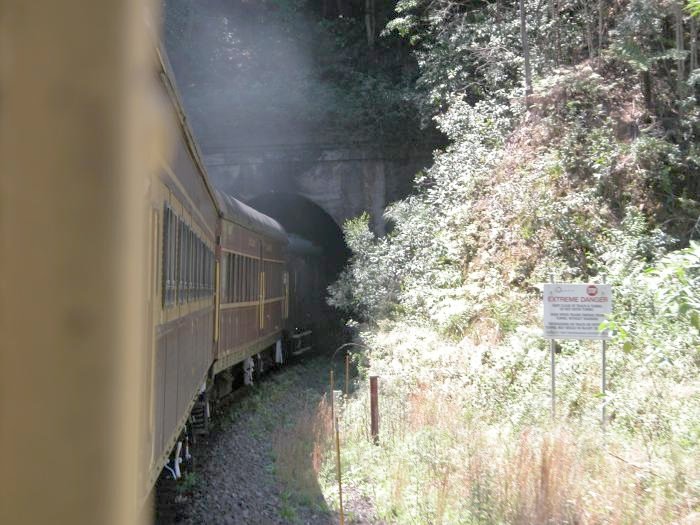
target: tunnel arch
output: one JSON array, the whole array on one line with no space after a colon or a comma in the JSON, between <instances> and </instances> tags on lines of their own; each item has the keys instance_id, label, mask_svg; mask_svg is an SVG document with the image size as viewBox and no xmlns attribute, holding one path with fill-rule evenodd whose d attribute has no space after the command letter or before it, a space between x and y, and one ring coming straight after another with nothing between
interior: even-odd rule
<instances>
[{"instance_id":1,"label":"tunnel arch","mask_svg":"<svg viewBox=\"0 0 700 525\"><path fill-rule=\"evenodd\" d=\"M345 243L342 230L335 218L320 205L309 198L298 193L273 191L259 194L246 200L247 204L277 220L285 229L289 233L297 235L313 242L323 249L323 258L327 275L330 281L334 280L345 265L350 253Z\"/></svg>"}]
</instances>

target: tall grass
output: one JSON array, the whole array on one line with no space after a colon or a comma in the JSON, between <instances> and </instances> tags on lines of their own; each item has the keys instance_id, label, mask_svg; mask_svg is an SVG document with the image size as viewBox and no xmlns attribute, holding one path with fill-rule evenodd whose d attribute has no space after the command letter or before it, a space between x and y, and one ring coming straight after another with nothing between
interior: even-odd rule
<instances>
[{"instance_id":1,"label":"tall grass","mask_svg":"<svg viewBox=\"0 0 700 525\"><path fill-rule=\"evenodd\" d=\"M638 367L625 352L617 350L611 355L614 399L609 405L607 433L600 429L599 355L586 345L565 346L566 353L558 356L558 419L553 422L549 413L548 353L529 332L520 331L501 346L449 342L432 329L393 321L363 335L372 352L360 360L361 374L357 389L342 405L341 435L344 481L350 492L372 501L378 518L388 523L433 524L466 524L687 525L700 523L700 449L697 438L697 381L681 381ZM380 443L374 446L369 435L369 397L367 375L379 375ZM334 461L328 461L320 480L327 502L335 501ZM650 382L666 394L649 407L647 401ZM670 424L674 431L650 433L645 429L665 428Z\"/></svg>"},{"instance_id":2,"label":"tall grass","mask_svg":"<svg viewBox=\"0 0 700 525\"><path fill-rule=\"evenodd\" d=\"M304 501L314 503L322 496L318 481L319 474L327 454L331 452L332 434L332 424L330 407L324 396L317 404L307 404L298 414L291 425L279 428L273 433L272 441L273 453L275 457L275 471L277 476L285 485L290 493Z\"/></svg>"},{"instance_id":3,"label":"tall grass","mask_svg":"<svg viewBox=\"0 0 700 525\"><path fill-rule=\"evenodd\" d=\"M649 465L636 463L623 457L631 451L609 441L596 429L587 430L564 425L515 429L506 425L490 425L467 414L459 399L423 384L407 395L384 384L381 443L372 460L368 453L363 419L348 419L356 407L348 407L345 422L345 459L353 475L350 484L374 484L375 503L379 516L390 522L402 523L536 524L621 525L678 523L692 513L698 502L686 500L687 494L678 491L673 474L654 471ZM361 392L352 404L366 405L366 396ZM403 404L407 410L386 410L386 406Z\"/></svg>"}]
</instances>

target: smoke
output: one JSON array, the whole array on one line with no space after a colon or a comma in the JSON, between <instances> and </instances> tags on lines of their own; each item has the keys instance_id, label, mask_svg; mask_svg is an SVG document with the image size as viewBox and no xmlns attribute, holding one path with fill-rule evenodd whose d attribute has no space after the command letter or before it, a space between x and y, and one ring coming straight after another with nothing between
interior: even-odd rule
<instances>
[{"instance_id":1,"label":"smoke","mask_svg":"<svg viewBox=\"0 0 700 525\"><path fill-rule=\"evenodd\" d=\"M174 68L177 82L200 145L205 152L262 146L306 143L317 119L312 108L318 107L318 90L313 78L313 24L298 11L261 2L214 0L194 2L187 0L165 0L164 31L167 50Z\"/></svg>"},{"instance_id":2,"label":"smoke","mask_svg":"<svg viewBox=\"0 0 700 525\"><path fill-rule=\"evenodd\" d=\"M203 154L211 180L220 189L250 204L281 222L287 230L301 235L323 247L331 275L335 274L348 257L341 231L332 219L308 199L298 196L297 177L314 168L324 148L314 145L328 140L323 131L329 108L334 107L334 91L322 82L318 70L319 50L324 44L318 30L318 22L307 18L294 2L273 2L232 0L164 0L164 40L190 123Z\"/></svg>"}]
</instances>

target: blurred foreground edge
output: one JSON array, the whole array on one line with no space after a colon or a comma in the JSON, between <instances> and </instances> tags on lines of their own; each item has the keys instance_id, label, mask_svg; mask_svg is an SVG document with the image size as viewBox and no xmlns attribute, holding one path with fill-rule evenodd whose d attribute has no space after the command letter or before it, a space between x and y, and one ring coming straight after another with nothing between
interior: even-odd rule
<instances>
[{"instance_id":1,"label":"blurred foreground edge","mask_svg":"<svg viewBox=\"0 0 700 525\"><path fill-rule=\"evenodd\" d=\"M31 0L0 0L0 451L0 524L139 524L138 440L141 433L138 414L144 341L144 195L150 180L155 145L163 142L150 98L153 92L153 14L150 3L143 0Z\"/></svg>"}]
</instances>

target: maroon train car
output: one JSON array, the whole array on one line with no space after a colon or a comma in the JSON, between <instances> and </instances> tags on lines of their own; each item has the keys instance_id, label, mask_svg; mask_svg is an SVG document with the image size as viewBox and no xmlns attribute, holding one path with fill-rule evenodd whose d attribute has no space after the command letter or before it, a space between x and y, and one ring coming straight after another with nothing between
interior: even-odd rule
<instances>
[{"instance_id":1,"label":"maroon train car","mask_svg":"<svg viewBox=\"0 0 700 525\"><path fill-rule=\"evenodd\" d=\"M282 341L289 313L289 280L287 268L287 233L276 221L212 187L186 120L165 55L161 51L159 64L162 93L175 145L169 157L161 159L159 177L148 187L149 217L149 298L147 309L149 332L147 368L144 380L143 436L141 490L147 495L165 466L176 478L179 474L179 465L192 429L209 417L209 403L230 392L234 383L242 376L252 379L252 374L283 361Z\"/></svg>"}]
</instances>

